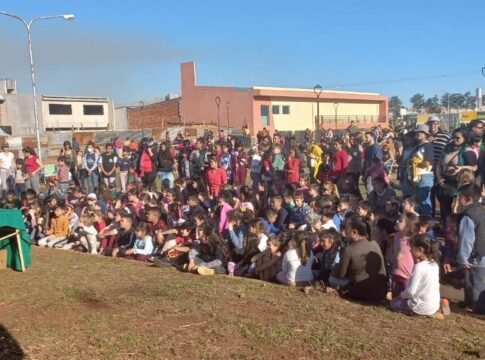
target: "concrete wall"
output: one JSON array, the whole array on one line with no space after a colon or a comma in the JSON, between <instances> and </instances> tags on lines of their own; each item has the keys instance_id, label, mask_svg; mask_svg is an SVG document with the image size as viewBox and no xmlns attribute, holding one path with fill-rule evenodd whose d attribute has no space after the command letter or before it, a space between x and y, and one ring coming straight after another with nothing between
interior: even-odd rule
<instances>
[{"instance_id":1,"label":"concrete wall","mask_svg":"<svg viewBox=\"0 0 485 360\"><path fill-rule=\"evenodd\" d=\"M122 107L118 108L114 108L114 130L118 131L119 130L128 130L128 126L127 109L126 107Z\"/></svg>"},{"instance_id":2,"label":"concrete wall","mask_svg":"<svg viewBox=\"0 0 485 360\"><path fill-rule=\"evenodd\" d=\"M3 125L12 126L12 134L17 135L35 135L35 126L32 96L27 94L10 94L6 96L6 100L4 104L5 110L5 118L3 121ZM39 112L39 128L43 130L42 114ZM41 100L38 98L38 108L41 109Z\"/></svg>"}]
</instances>

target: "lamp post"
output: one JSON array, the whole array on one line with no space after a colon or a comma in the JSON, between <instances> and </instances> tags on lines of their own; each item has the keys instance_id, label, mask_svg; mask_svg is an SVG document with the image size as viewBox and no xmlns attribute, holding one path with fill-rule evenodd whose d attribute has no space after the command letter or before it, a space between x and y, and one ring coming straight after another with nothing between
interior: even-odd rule
<instances>
[{"instance_id":1,"label":"lamp post","mask_svg":"<svg viewBox=\"0 0 485 360\"><path fill-rule=\"evenodd\" d=\"M139 101L140 113L140 124L142 132L142 138L144 138L144 120L143 116L144 106L145 105L144 101Z\"/></svg>"},{"instance_id":2,"label":"lamp post","mask_svg":"<svg viewBox=\"0 0 485 360\"><path fill-rule=\"evenodd\" d=\"M337 131L338 113L338 109L339 105L338 103L334 103L335 115L335 131Z\"/></svg>"},{"instance_id":3,"label":"lamp post","mask_svg":"<svg viewBox=\"0 0 485 360\"><path fill-rule=\"evenodd\" d=\"M230 105L230 101L227 101L226 103L227 119L227 131L226 138L229 137L229 133L230 123L229 118L230 120L229 113Z\"/></svg>"},{"instance_id":4,"label":"lamp post","mask_svg":"<svg viewBox=\"0 0 485 360\"><path fill-rule=\"evenodd\" d=\"M320 120L319 103L319 99L322 92L322 86L318 84L316 85L315 85L313 89L317 99L317 120L315 123L315 132L319 132L320 128Z\"/></svg>"},{"instance_id":5,"label":"lamp post","mask_svg":"<svg viewBox=\"0 0 485 360\"><path fill-rule=\"evenodd\" d=\"M2 11L0 11L0 14L16 19L23 23L26 28L28 36L28 47L29 53L30 67L32 90L33 101L34 119L34 123L36 134L38 156L41 160L41 150L40 135L39 122L38 109L36 99L36 93L35 70L33 57L32 42L32 26L36 21L41 20L59 19L68 20L73 20L76 16L73 14L56 15L48 16L41 16L33 18L27 21L17 15Z\"/></svg>"},{"instance_id":6,"label":"lamp post","mask_svg":"<svg viewBox=\"0 0 485 360\"><path fill-rule=\"evenodd\" d=\"M218 133L217 135L219 138L220 134L220 108L221 98L218 96L216 96L214 100L216 104L217 108L217 119Z\"/></svg>"}]
</instances>

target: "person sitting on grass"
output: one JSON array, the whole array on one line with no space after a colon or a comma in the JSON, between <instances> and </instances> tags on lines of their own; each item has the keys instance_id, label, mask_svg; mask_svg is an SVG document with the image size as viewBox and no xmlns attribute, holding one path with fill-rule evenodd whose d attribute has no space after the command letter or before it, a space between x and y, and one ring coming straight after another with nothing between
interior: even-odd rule
<instances>
[{"instance_id":1,"label":"person sitting on grass","mask_svg":"<svg viewBox=\"0 0 485 360\"><path fill-rule=\"evenodd\" d=\"M294 286L304 286L309 284L314 279L312 271L312 268L314 260L314 254L308 249L307 234L303 231L297 231L293 236L288 245L288 249L283 257L281 270L276 277L278 282L285 285Z\"/></svg>"},{"instance_id":2,"label":"person sitting on grass","mask_svg":"<svg viewBox=\"0 0 485 360\"><path fill-rule=\"evenodd\" d=\"M189 261L185 269L190 272L197 273L201 275L212 275L215 273L222 274L226 274L226 267L230 257L228 245L217 232L214 226L209 224L204 224L201 229L202 235L199 244L194 244L193 248L189 251L188 257Z\"/></svg>"},{"instance_id":3,"label":"person sitting on grass","mask_svg":"<svg viewBox=\"0 0 485 360\"><path fill-rule=\"evenodd\" d=\"M404 291L397 297L392 300L390 306L392 311L402 312L406 314L421 315L442 318L444 314L449 314L449 306L447 300L441 301L440 296L439 269L438 263L440 255L437 242L433 241L431 237L425 234L420 234L413 238L411 247L413 255L417 262L415 266L410 280Z\"/></svg>"},{"instance_id":4,"label":"person sitting on grass","mask_svg":"<svg viewBox=\"0 0 485 360\"><path fill-rule=\"evenodd\" d=\"M124 257L127 250L131 249L134 245L136 237L135 230L133 226L134 219L132 214L125 212L121 214L121 218L119 224L119 229L117 232L115 240L115 245L111 253L111 257Z\"/></svg>"},{"instance_id":5,"label":"person sitting on grass","mask_svg":"<svg viewBox=\"0 0 485 360\"><path fill-rule=\"evenodd\" d=\"M154 246L152 238L149 234L150 229L147 223L139 223L136 228L135 235L136 233L136 239L133 248L125 250L125 257L133 259L140 261L145 261L153 254Z\"/></svg>"},{"instance_id":6,"label":"person sitting on grass","mask_svg":"<svg viewBox=\"0 0 485 360\"><path fill-rule=\"evenodd\" d=\"M267 248L265 251L254 256L250 261L255 264L255 275L259 277L262 281L273 281L281 267L281 256L282 236L273 236L268 239Z\"/></svg>"},{"instance_id":7,"label":"person sitting on grass","mask_svg":"<svg viewBox=\"0 0 485 360\"><path fill-rule=\"evenodd\" d=\"M66 213L65 206L61 205L57 205L54 211L54 216L51 220L49 229L46 233L47 236L43 238L38 241L38 245L42 247L47 247L51 248L58 247L62 247L67 242L67 238L69 235L69 221L68 217Z\"/></svg>"}]
</instances>

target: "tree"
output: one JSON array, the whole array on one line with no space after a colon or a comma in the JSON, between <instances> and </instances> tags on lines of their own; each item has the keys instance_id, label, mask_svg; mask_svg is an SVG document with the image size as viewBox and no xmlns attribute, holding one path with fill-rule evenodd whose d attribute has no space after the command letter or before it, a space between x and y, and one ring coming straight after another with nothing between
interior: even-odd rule
<instances>
[{"instance_id":1,"label":"tree","mask_svg":"<svg viewBox=\"0 0 485 360\"><path fill-rule=\"evenodd\" d=\"M425 104L425 99L424 94L417 93L411 97L410 101L412 105L415 110L420 110L424 108Z\"/></svg>"},{"instance_id":2,"label":"tree","mask_svg":"<svg viewBox=\"0 0 485 360\"><path fill-rule=\"evenodd\" d=\"M475 109L476 107L476 98L475 96L471 94L472 93L468 91L464 94L465 100L465 107L468 109Z\"/></svg>"},{"instance_id":3,"label":"tree","mask_svg":"<svg viewBox=\"0 0 485 360\"><path fill-rule=\"evenodd\" d=\"M440 103L439 99L437 95L433 96L433 97L426 99L424 106L426 110L427 113L439 113L440 111Z\"/></svg>"},{"instance_id":4,"label":"tree","mask_svg":"<svg viewBox=\"0 0 485 360\"><path fill-rule=\"evenodd\" d=\"M393 118L396 119L399 115L400 108L403 106L402 102L398 96L393 96L389 99L388 103L389 109L392 113L393 114Z\"/></svg>"}]
</instances>

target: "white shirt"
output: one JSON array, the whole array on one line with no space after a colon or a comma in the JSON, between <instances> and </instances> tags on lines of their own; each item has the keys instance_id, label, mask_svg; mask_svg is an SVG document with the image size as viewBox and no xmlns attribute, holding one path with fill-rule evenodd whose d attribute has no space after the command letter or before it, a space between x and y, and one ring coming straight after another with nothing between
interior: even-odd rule
<instances>
[{"instance_id":1,"label":"white shirt","mask_svg":"<svg viewBox=\"0 0 485 360\"><path fill-rule=\"evenodd\" d=\"M264 234L260 234L259 237L259 239L258 248L260 252L264 252L266 250L267 246L268 236Z\"/></svg>"},{"instance_id":2,"label":"white shirt","mask_svg":"<svg viewBox=\"0 0 485 360\"><path fill-rule=\"evenodd\" d=\"M312 266L314 259L313 253L310 254L305 265L301 264L301 259L297 250L295 249L289 249L285 254L282 261L282 272L285 274L288 281L300 282L309 281L313 281L313 277Z\"/></svg>"},{"instance_id":3,"label":"white shirt","mask_svg":"<svg viewBox=\"0 0 485 360\"><path fill-rule=\"evenodd\" d=\"M14 168L14 154L11 152L6 152L2 151L1 153L0 151L0 169L3 170L10 170Z\"/></svg>"},{"instance_id":4,"label":"white shirt","mask_svg":"<svg viewBox=\"0 0 485 360\"><path fill-rule=\"evenodd\" d=\"M404 291L400 295L401 298L408 299L408 307L415 313L421 315L432 315L438 311L440 307L440 295L439 272L439 267L436 262L422 261L414 265L412 276L408 285Z\"/></svg>"},{"instance_id":5,"label":"white shirt","mask_svg":"<svg viewBox=\"0 0 485 360\"><path fill-rule=\"evenodd\" d=\"M334 219L330 219L330 220L326 222L323 225L322 223L322 228L326 230L328 230L332 228L338 231L337 227L333 220Z\"/></svg>"},{"instance_id":6,"label":"white shirt","mask_svg":"<svg viewBox=\"0 0 485 360\"><path fill-rule=\"evenodd\" d=\"M251 164L251 172L260 173L261 173L262 169L262 158L259 154L255 153L252 157Z\"/></svg>"}]
</instances>

